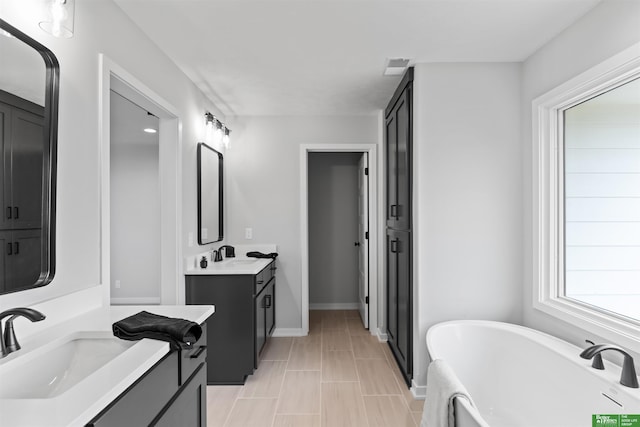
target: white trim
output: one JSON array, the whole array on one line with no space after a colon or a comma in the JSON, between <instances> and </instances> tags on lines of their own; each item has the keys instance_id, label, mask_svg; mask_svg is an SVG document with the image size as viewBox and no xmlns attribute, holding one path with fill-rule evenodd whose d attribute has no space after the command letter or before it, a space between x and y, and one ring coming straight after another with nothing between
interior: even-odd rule
<instances>
[{"instance_id":1,"label":"white trim","mask_svg":"<svg viewBox=\"0 0 640 427\"><path fill-rule=\"evenodd\" d=\"M308 335L308 331L309 330L305 331L301 328L276 328L273 333L271 337L300 337Z\"/></svg>"},{"instance_id":2,"label":"white trim","mask_svg":"<svg viewBox=\"0 0 640 427\"><path fill-rule=\"evenodd\" d=\"M161 299L158 297L135 297L133 298L111 298L111 305L158 305L161 303Z\"/></svg>"},{"instance_id":3,"label":"white trim","mask_svg":"<svg viewBox=\"0 0 640 427\"><path fill-rule=\"evenodd\" d=\"M306 144L300 146L300 186L301 274L301 324L305 336L309 333L309 262L308 233L308 153L313 152L367 152L369 157L369 234L370 266L378 265L378 247L379 243L378 216L378 193L377 189L378 175L377 144ZM378 270L370 267L369 278L369 327L372 332L378 325L378 290L380 286L378 279Z\"/></svg>"},{"instance_id":4,"label":"white trim","mask_svg":"<svg viewBox=\"0 0 640 427\"><path fill-rule=\"evenodd\" d=\"M359 303L313 303L309 304L309 309L312 310L357 310L359 307Z\"/></svg>"},{"instance_id":5,"label":"white trim","mask_svg":"<svg viewBox=\"0 0 640 427\"><path fill-rule=\"evenodd\" d=\"M160 299L163 304L184 304L184 283L181 240L182 228L182 154L181 125L178 110L154 91L103 54L99 54L100 67L99 90L99 133L101 189L101 258L100 277L104 292L103 297L104 305L108 306L111 300L110 267L110 90L115 88L129 96L137 103L160 118L160 168L165 168L160 175L162 192L161 205L161 224L163 232L161 238L161 280Z\"/></svg>"},{"instance_id":6,"label":"white trim","mask_svg":"<svg viewBox=\"0 0 640 427\"><path fill-rule=\"evenodd\" d=\"M640 72L640 42L626 50L534 100L532 105L533 121L533 163L532 168L533 202L533 307L541 311L637 352L640 351L640 323L609 315L586 304L561 296L561 275L564 269L561 249L563 244L562 216L559 190L562 184L562 177L558 167L562 161L562 135L560 131L563 111L577 104L637 77Z\"/></svg>"},{"instance_id":7,"label":"white trim","mask_svg":"<svg viewBox=\"0 0 640 427\"><path fill-rule=\"evenodd\" d=\"M377 328L375 333L377 337L380 342L387 342L388 340L388 336L386 332L379 328Z\"/></svg>"},{"instance_id":8,"label":"white trim","mask_svg":"<svg viewBox=\"0 0 640 427\"><path fill-rule=\"evenodd\" d=\"M425 384L425 386L421 386L416 383L413 379L412 382L410 390L412 395L414 399L419 400L425 400L426 396L426 390L427 388Z\"/></svg>"}]
</instances>

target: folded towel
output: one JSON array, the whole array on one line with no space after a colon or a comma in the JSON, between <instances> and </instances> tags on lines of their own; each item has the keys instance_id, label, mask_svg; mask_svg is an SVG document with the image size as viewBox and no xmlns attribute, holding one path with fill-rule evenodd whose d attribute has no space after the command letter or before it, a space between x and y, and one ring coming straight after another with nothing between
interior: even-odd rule
<instances>
[{"instance_id":1,"label":"folded towel","mask_svg":"<svg viewBox=\"0 0 640 427\"><path fill-rule=\"evenodd\" d=\"M455 427L455 422L454 399L460 397L468 399L472 406L475 406L469 394L464 386L457 377L449 365L443 359L438 359L431 362L428 368L426 398L421 423L421 427Z\"/></svg>"},{"instance_id":2,"label":"folded towel","mask_svg":"<svg viewBox=\"0 0 640 427\"><path fill-rule=\"evenodd\" d=\"M169 342L172 349L178 349L182 347L190 348L194 342L198 340L202 334L202 328L197 323L181 319L172 318L151 313L144 311L138 313L116 322L112 325L113 335L119 338L132 341L148 338L165 341Z\"/></svg>"},{"instance_id":3,"label":"folded towel","mask_svg":"<svg viewBox=\"0 0 640 427\"><path fill-rule=\"evenodd\" d=\"M277 258L278 254L274 252L273 253L265 254L260 252L254 251L250 252L247 252L246 255L247 257L260 258L270 258L274 259Z\"/></svg>"}]
</instances>

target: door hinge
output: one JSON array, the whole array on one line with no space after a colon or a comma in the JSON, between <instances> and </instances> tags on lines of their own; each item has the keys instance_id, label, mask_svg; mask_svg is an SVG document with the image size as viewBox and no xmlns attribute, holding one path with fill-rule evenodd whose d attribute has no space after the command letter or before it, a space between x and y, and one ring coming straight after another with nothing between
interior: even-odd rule
<instances>
[{"instance_id":1,"label":"door hinge","mask_svg":"<svg viewBox=\"0 0 640 427\"><path fill-rule=\"evenodd\" d=\"M367 230L365 233L365 239L368 240L369 238L369 233Z\"/></svg>"},{"instance_id":2,"label":"door hinge","mask_svg":"<svg viewBox=\"0 0 640 427\"><path fill-rule=\"evenodd\" d=\"M368 304L369 304L369 296L366 296L365 299L365 303Z\"/></svg>"},{"instance_id":3,"label":"door hinge","mask_svg":"<svg viewBox=\"0 0 640 427\"><path fill-rule=\"evenodd\" d=\"M364 169L364 174L368 176L369 174L369 169L368 167Z\"/></svg>"}]
</instances>

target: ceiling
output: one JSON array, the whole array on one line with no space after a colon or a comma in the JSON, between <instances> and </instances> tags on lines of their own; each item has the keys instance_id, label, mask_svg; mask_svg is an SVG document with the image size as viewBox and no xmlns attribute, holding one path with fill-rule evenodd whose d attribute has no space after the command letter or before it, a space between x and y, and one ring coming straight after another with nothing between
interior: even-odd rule
<instances>
[{"instance_id":1,"label":"ceiling","mask_svg":"<svg viewBox=\"0 0 640 427\"><path fill-rule=\"evenodd\" d=\"M521 62L599 3L600 0L246 0L114 0L128 16L165 52L226 115L357 115L372 114L385 107L400 78L383 76L387 58L412 58L412 63L435 62Z\"/></svg>"}]
</instances>

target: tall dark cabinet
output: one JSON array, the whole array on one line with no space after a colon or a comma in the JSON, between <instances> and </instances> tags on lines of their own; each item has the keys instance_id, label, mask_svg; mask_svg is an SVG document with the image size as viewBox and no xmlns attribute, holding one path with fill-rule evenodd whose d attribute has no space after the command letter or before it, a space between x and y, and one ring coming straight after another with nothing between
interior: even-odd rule
<instances>
[{"instance_id":1,"label":"tall dark cabinet","mask_svg":"<svg viewBox=\"0 0 640 427\"><path fill-rule=\"evenodd\" d=\"M412 261L411 253L412 235L411 203L412 193L412 100L413 68L408 69L385 111L386 199L386 267L387 325L388 343L408 386L412 378Z\"/></svg>"},{"instance_id":2,"label":"tall dark cabinet","mask_svg":"<svg viewBox=\"0 0 640 427\"><path fill-rule=\"evenodd\" d=\"M0 163L2 169L0 173L0 240L2 255L0 255L0 292L10 291L33 285L37 282L42 270L41 257L42 198L44 146L44 107L0 90Z\"/></svg>"}]
</instances>

